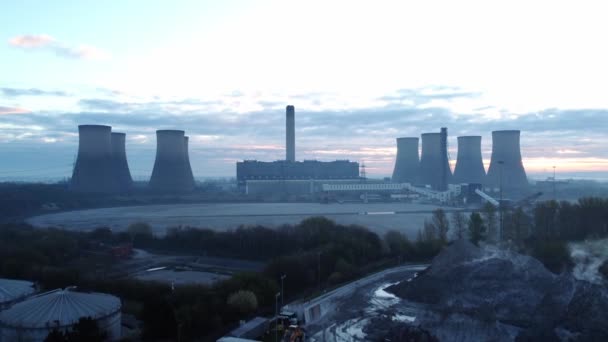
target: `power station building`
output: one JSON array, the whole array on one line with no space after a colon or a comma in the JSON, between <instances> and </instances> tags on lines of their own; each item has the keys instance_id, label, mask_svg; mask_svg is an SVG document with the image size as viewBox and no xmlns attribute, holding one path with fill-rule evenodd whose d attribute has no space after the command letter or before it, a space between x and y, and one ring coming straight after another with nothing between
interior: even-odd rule
<instances>
[{"instance_id":1,"label":"power station building","mask_svg":"<svg viewBox=\"0 0 608 342\"><path fill-rule=\"evenodd\" d=\"M164 192L184 192L193 191L195 184L193 174L190 165L188 151L188 140L185 136L183 130L157 130L156 134L157 138L157 144L156 157L152 174L149 183L149 187L155 191Z\"/></svg>"},{"instance_id":2,"label":"power station building","mask_svg":"<svg viewBox=\"0 0 608 342\"><path fill-rule=\"evenodd\" d=\"M113 193L126 192L132 187L132 180L126 157L125 146L125 133L111 133L111 126L97 125L79 125L79 144L77 157L70 183L70 189L79 192L104 193Z\"/></svg>"},{"instance_id":3,"label":"power station building","mask_svg":"<svg viewBox=\"0 0 608 342\"><path fill-rule=\"evenodd\" d=\"M266 162L254 160L246 160L236 163L237 182L240 189L245 191L247 181L269 181L278 180L284 182L299 180L352 180L359 179L359 163L346 160L339 160L327 162L312 160L296 161L295 144L295 107L290 105L286 107L286 159L270 162ZM274 182L267 182L259 184L268 184L268 187L276 188ZM288 189L289 187L282 186L277 188Z\"/></svg>"}]
</instances>

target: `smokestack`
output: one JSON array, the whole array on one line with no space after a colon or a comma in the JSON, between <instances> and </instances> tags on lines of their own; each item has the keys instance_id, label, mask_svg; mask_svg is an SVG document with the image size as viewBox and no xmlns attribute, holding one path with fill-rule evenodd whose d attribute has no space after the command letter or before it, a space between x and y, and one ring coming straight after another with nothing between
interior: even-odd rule
<instances>
[{"instance_id":1,"label":"smokestack","mask_svg":"<svg viewBox=\"0 0 608 342\"><path fill-rule=\"evenodd\" d=\"M466 183L483 184L485 180L485 171L482 159L481 148L481 136L462 136L457 138L458 140L458 146L457 161L454 172L453 181L456 183Z\"/></svg>"},{"instance_id":2,"label":"smokestack","mask_svg":"<svg viewBox=\"0 0 608 342\"><path fill-rule=\"evenodd\" d=\"M189 179L192 179L192 187L193 189L195 185L194 181L194 178L190 162L189 155L189 137L185 135L184 140L184 148L186 164L187 170L189 175Z\"/></svg>"},{"instance_id":3,"label":"smokestack","mask_svg":"<svg viewBox=\"0 0 608 342\"><path fill-rule=\"evenodd\" d=\"M486 184L491 187L498 188L502 185L503 190L525 190L529 185L525 171L523 166L520 148L520 130L501 130L492 132L492 151L491 160L486 179Z\"/></svg>"},{"instance_id":4,"label":"smokestack","mask_svg":"<svg viewBox=\"0 0 608 342\"><path fill-rule=\"evenodd\" d=\"M420 165L419 154L419 138L415 137L403 137L396 139L397 145L397 153L394 170L392 177L392 181L395 183L411 183L416 184L419 180L419 169Z\"/></svg>"},{"instance_id":5,"label":"smokestack","mask_svg":"<svg viewBox=\"0 0 608 342\"><path fill-rule=\"evenodd\" d=\"M444 144L442 149L442 133L425 133L421 135L422 139L422 150L420 162L420 183L430 185L433 189L441 191L447 189L447 183L451 181L451 172L447 156L447 146Z\"/></svg>"},{"instance_id":6,"label":"smokestack","mask_svg":"<svg viewBox=\"0 0 608 342\"><path fill-rule=\"evenodd\" d=\"M116 192L118 184L112 171L112 156L111 127L100 125L79 125L79 144L78 153L71 180L70 187L73 191L107 193Z\"/></svg>"},{"instance_id":7,"label":"smokestack","mask_svg":"<svg viewBox=\"0 0 608 342\"><path fill-rule=\"evenodd\" d=\"M184 192L193 190L193 186L194 182L191 174L188 170L186 159L186 155L184 139L184 131L180 130L159 130L156 132L157 138L157 149L155 162L149 185L153 189L165 192Z\"/></svg>"},{"instance_id":8,"label":"smokestack","mask_svg":"<svg viewBox=\"0 0 608 342\"><path fill-rule=\"evenodd\" d=\"M291 105L286 106L286 160L288 161L295 162L296 158L295 157L295 108Z\"/></svg>"},{"instance_id":9,"label":"smokestack","mask_svg":"<svg viewBox=\"0 0 608 342\"><path fill-rule=\"evenodd\" d=\"M118 133L112 132L111 135L112 157L112 165L114 177L118 184L119 192L126 192L130 190L132 186L132 178L130 172L126 155L125 143L126 133Z\"/></svg>"}]
</instances>

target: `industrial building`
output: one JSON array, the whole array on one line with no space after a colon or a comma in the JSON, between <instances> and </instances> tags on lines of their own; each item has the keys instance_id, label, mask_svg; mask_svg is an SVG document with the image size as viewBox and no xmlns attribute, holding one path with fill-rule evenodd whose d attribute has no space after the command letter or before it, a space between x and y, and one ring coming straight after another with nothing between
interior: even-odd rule
<instances>
[{"instance_id":1,"label":"industrial building","mask_svg":"<svg viewBox=\"0 0 608 342\"><path fill-rule=\"evenodd\" d=\"M98 193L117 193L129 191L132 185L132 180L126 157L125 146L125 133L111 133L111 126L97 125L78 125L79 135L79 144L77 157L69 187L72 191Z\"/></svg>"},{"instance_id":2,"label":"industrial building","mask_svg":"<svg viewBox=\"0 0 608 342\"><path fill-rule=\"evenodd\" d=\"M508 192L519 191L524 191L530 186L523 165L520 147L520 130L501 130L492 132L492 151L491 160L485 183L486 187L493 189L503 189Z\"/></svg>"},{"instance_id":3,"label":"industrial building","mask_svg":"<svg viewBox=\"0 0 608 342\"><path fill-rule=\"evenodd\" d=\"M151 177L149 183L149 187L155 191L172 193L179 192L188 192L193 190L195 185L192 170L190 166L188 151L188 141L183 130L156 130L157 144L156 157Z\"/></svg>"},{"instance_id":4,"label":"industrial building","mask_svg":"<svg viewBox=\"0 0 608 342\"><path fill-rule=\"evenodd\" d=\"M35 284L29 281L19 280L0 278L0 311L7 308L13 304L35 293L36 289Z\"/></svg>"},{"instance_id":5,"label":"industrial building","mask_svg":"<svg viewBox=\"0 0 608 342\"><path fill-rule=\"evenodd\" d=\"M0 341L43 341L52 330L69 331L82 318L89 317L96 321L100 329L107 331L109 341L115 341L121 338L121 300L115 296L99 293L90 293L78 292L70 288L66 289L59 289L33 296L15 304L10 308L0 312Z\"/></svg>"},{"instance_id":6,"label":"industrial building","mask_svg":"<svg viewBox=\"0 0 608 342\"><path fill-rule=\"evenodd\" d=\"M394 170L392 176L392 182L397 183L408 183L417 184L419 180L420 176L419 144L419 139L416 137L404 137L396 139L397 145L397 152Z\"/></svg>"},{"instance_id":7,"label":"industrial building","mask_svg":"<svg viewBox=\"0 0 608 342\"><path fill-rule=\"evenodd\" d=\"M458 148L457 159L453 177L453 182L456 183L483 184L486 176L482 158L481 147L481 136L462 136L457 138L458 142Z\"/></svg>"},{"instance_id":8,"label":"industrial building","mask_svg":"<svg viewBox=\"0 0 608 342\"><path fill-rule=\"evenodd\" d=\"M452 182L452 175L449 163L447 151L447 128L442 128L440 133L424 133L421 135L422 141L422 147L420 163L420 184L430 185L432 189L439 191L446 191L448 188L448 184Z\"/></svg>"},{"instance_id":9,"label":"industrial building","mask_svg":"<svg viewBox=\"0 0 608 342\"><path fill-rule=\"evenodd\" d=\"M239 188L243 191L248 191L247 183L253 181L281 181L283 186L276 186L275 182L257 183L254 186L256 190L249 188L249 192L264 193L292 193L291 188L309 188L308 183L304 185L300 181L289 186L285 185L294 180L354 180L359 179L359 163L346 160L339 160L327 162L312 160L296 161L295 142L295 108L291 105L286 107L286 159L272 162L266 162L254 160L245 160L236 164L237 181ZM302 190L294 190L299 194ZM268 189L262 189L265 185Z\"/></svg>"}]
</instances>

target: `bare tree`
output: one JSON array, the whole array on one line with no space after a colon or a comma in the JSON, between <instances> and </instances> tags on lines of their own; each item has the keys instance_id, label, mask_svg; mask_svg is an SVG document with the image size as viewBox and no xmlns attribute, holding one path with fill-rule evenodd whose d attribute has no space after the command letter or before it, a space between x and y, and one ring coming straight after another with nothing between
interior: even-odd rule
<instances>
[{"instance_id":1,"label":"bare tree","mask_svg":"<svg viewBox=\"0 0 608 342\"><path fill-rule=\"evenodd\" d=\"M451 218L452 224L454 228L454 233L455 239L459 239L458 240L466 238L467 231L468 227L468 220L466 216L460 211L454 211Z\"/></svg>"},{"instance_id":2,"label":"bare tree","mask_svg":"<svg viewBox=\"0 0 608 342\"><path fill-rule=\"evenodd\" d=\"M432 224L435 228L439 239L442 243L447 243L448 239L447 235L449 230L449 221L446 214L444 210L440 208L433 211Z\"/></svg>"}]
</instances>

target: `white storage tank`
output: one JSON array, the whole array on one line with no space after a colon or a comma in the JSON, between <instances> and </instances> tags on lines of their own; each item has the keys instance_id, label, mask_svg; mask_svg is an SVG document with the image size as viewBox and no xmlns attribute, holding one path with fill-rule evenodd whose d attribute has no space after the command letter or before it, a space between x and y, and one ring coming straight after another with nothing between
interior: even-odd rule
<instances>
[{"instance_id":1,"label":"white storage tank","mask_svg":"<svg viewBox=\"0 0 608 342\"><path fill-rule=\"evenodd\" d=\"M63 331L69 331L78 322L80 318L89 317L96 321L100 329L107 331L109 341L115 341L121 339L121 302L119 298L107 294L88 292L79 292L72 288L55 290L37 295L15 304L8 309L0 313L0 341L43 341L54 328Z\"/></svg>"},{"instance_id":2,"label":"white storage tank","mask_svg":"<svg viewBox=\"0 0 608 342\"><path fill-rule=\"evenodd\" d=\"M36 291L35 284L29 281L8 279L0 278L0 311L4 310L13 304L31 295Z\"/></svg>"}]
</instances>

